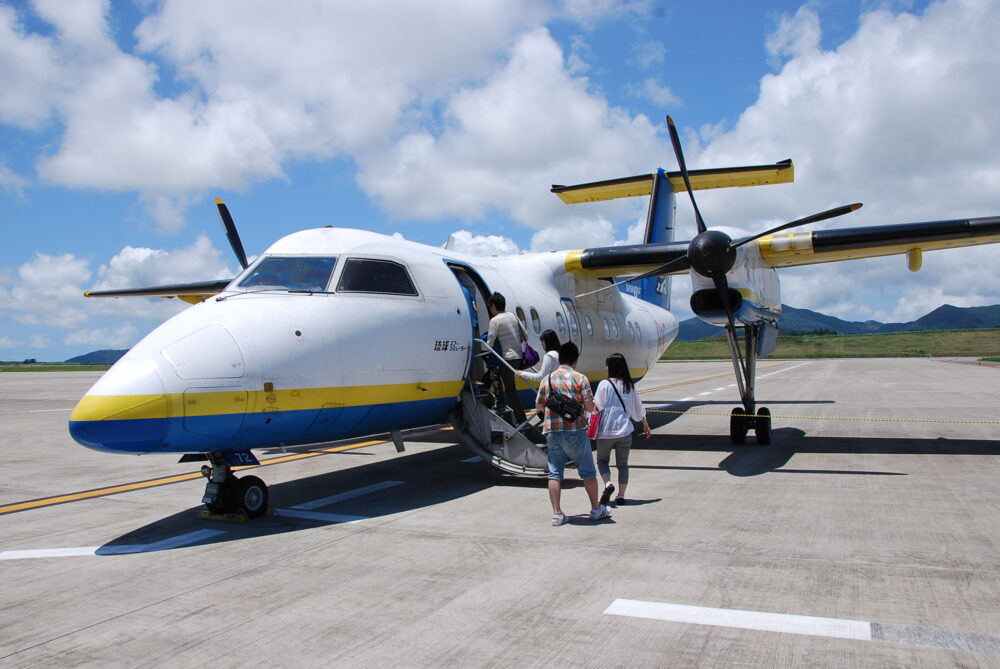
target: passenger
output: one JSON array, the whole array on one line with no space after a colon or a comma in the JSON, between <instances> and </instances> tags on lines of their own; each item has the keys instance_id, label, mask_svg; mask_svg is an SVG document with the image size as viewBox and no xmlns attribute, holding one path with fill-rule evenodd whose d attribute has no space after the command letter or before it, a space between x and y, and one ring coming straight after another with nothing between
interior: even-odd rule
<instances>
[{"instance_id":1,"label":"passenger","mask_svg":"<svg viewBox=\"0 0 1000 669\"><path fill-rule=\"evenodd\" d=\"M597 437L597 466L605 487L601 496L601 504L607 504L616 488L610 482L610 454L614 449L619 489L615 505L626 505L625 491L629 481L629 469L628 464L633 428L632 421L642 422L644 437L648 438L651 433L644 407L639 399L626 360L621 353L613 353L605 359L609 378L600 382L595 393L594 403L601 414Z\"/></svg>"},{"instance_id":2,"label":"passenger","mask_svg":"<svg viewBox=\"0 0 1000 669\"><path fill-rule=\"evenodd\" d=\"M513 314L505 311L506 303L504 296L498 292L494 292L487 301L488 310L491 317L489 324L486 342L488 346L492 347L499 342L501 354L507 364L499 364L499 371L508 403L514 414L516 423L522 423L527 419L516 390L515 370L520 370L523 366L523 344L526 340L526 335L517 317Z\"/></svg>"},{"instance_id":3,"label":"passenger","mask_svg":"<svg viewBox=\"0 0 1000 669\"><path fill-rule=\"evenodd\" d=\"M559 367L558 356L558 350L560 346L560 342L558 336L555 331L548 329L541 333L541 341L543 349L545 352L540 362L540 367L538 371L520 371L514 372L516 376L536 383Z\"/></svg>"},{"instance_id":4,"label":"passenger","mask_svg":"<svg viewBox=\"0 0 1000 669\"><path fill-rule=\"evenodd\" d=\"M568 342L560 346L558 356L560 367L542 380L536 400L536 411L545 415L543 431L547 437L548 477L548 490L553 513L551 522L554 527L568 522L568 518L561 508L561 484L567 462L575 462L591 505L590 519L596 521L611 517L610 510L598 501L596 474L593 457L586 431L587 421L583 410L575 421L568 421L546 407L554 390L580 403L584 410L593 412L594 406L590 383L586 376L572 369L579 357L579 350L574 343Z\"/></svg>"}]
</instances>

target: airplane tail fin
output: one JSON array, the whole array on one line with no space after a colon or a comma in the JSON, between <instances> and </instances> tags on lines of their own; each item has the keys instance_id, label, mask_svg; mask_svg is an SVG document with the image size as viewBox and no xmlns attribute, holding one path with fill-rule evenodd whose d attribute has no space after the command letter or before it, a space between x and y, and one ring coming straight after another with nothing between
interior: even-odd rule
<instances>
[{"instance_id":1,"label":"airplane tail fin","mask_svg":"<svg viewBox=\"0 0 1000 669\"><path fill-rule=\"evenodd\" d=\"M676 200L673 185L667 177L666 173L661 167L653 176L643 244L666 243L673 241ZM637 297L664 309L670 310L671 292L671 275L647 277L635 282L639 289ZM623 286L621 290L626 293L627 287Z\"/></svg>"},{"instance_id":2,"label":"airplane tail fin","mask_svg":"<svg viewBox=\"0 0 1000 669\"><path fill-rule=\"evenodd\" d=\"M682 173L658 170L654 173L569 186L555 185L550 189L567 205L649 195L650 201L643 244L584 249L567 253L566 270L577 275L608 279L633 277L669 264L671 268L662 275L622 283L621 291L667 309L670 305L670 275L686 272L688 268L686 257L688 242L673 242L676 194L687 190ZM794 168L790 159L771 164L751 166L689 170L688 175L692 190L768 185L793 182Z\"/></svg>"}]
</instances>

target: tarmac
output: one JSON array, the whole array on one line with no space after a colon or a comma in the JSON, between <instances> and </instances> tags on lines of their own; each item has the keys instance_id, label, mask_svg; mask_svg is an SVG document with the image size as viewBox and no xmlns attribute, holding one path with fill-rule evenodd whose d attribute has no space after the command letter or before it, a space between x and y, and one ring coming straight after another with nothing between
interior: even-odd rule
<instances>
[{"instance_id":1,"label":"tarmac","mask_svg":"<svg viewBox=\"0 0 1000 669\"><path fill-rule=\"evenodd\" d=\"M402 455L386 437L306 448L257 452L276 514L239 524L199 518L204 484L195 467L168 455L124 456L93 452L72 442L65 425L73 407L99 373L0 373L0 667L60 666L163 667L220 666L459 667L1000 667L1000 368L914 359L760 360L757 397L773 413L773 444L731 446L727 418L738 398L730 362L659 363L639 386L655 434L634 440L627 503L605 521L590 522L583 485L571 478L562 495L571 523L553 528L544 480L504 476L462 448L448 428L406 434Z\"/></svg>"}]
</instances>

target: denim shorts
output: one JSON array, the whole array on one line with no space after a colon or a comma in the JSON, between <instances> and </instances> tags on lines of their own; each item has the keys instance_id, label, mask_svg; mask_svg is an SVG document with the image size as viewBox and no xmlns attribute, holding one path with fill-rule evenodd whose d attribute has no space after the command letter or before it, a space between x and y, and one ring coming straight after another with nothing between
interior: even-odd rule
<instances>
[{"instance_id":1,"label":"denim shorts","mask_svg":"<svg viewBox=\"0 0 1000 669\"><path fill-rule=\"evenodd\" d=\"M570 461L575 462L581 480L596 477L596 472L590 442L585 430L574 430L572 431L558 431L546 433L548 461L548 479L559 480L563 479L565 466Z\"/></svg>"}]
</instances>

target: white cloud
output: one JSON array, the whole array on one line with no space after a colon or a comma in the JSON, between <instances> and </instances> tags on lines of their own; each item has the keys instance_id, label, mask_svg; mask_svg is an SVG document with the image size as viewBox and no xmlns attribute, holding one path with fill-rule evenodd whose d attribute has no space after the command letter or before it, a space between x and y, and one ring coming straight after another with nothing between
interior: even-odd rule
<instances>
[{"instance_id":1,"label":"white cloud","mask_svg":"<svg viewBox=\"0 0 1000 669\"><path fill-rule=\"evenodd\" d=\"M232 275L206 237L200 236L192 245L169 251L127 246L97 270L98 279L95 285L90 286L93 275L89 260L69 254L56 255L36 254L34 258L18 267L16 273L0 272L0 315L29 328L28 345L34 348L48 348L48 335L38 328L53 328L72 331L62 341L68 345L87 344L102 348L118 348L132 345L139 335L187 307L186 303L158 298L85 298L82 293L88 289L126 288L224 278Z\"/></svg>"},{"instance_id":2,"label":"white cloud","mask_svg":"<svg viewBox=\"0 0 1000 669\"><path fill-rule=\"evenodd\" d=\"M0 161L0 190L4 191L19 199L23 199L24 195L23 191L30 184L29 180L17 174Z\"/></svg>"},{"instance_id":3,"label":"white cloud","mask_svg":"<svg viewBox=\"0 0 1000 669\"><path fill-rule=\"evenodd\" d=\"M139 340L140 334L136 327L129 322L115 327L82 330L78 330L65 337L64 343L71 346L86 345L98 347L115 349L130 348Z\"/></svg>"},{"instance_id":4,"label":"white cloud","mask_svg":"<svg viewBox=\"0 0 1000 669\"><path fill-rule=\"evenodd\" d=\"M515 45L506 64L480 85L463 88L450 97L444 113L446 123L439 135L427 130L415 130L382 152L361 157L358 183L391 214L409 219L432 220L451 216L471 221L484 218L491 209L506 210L519 224L536 229L561 224L576 215L539 184L568 183L593 180L595 174L612 176L632 174L649 169L666 146L646 116L631 116L588 89L588 80L570 76L564 65L562 51L545 29L538 29L523 36Z\"/></svg>"},{"instance_id":5,"label":"white cloud","mask_svg":"<svg viewBox=\"0 0 1000 669\"><path fill-rule=\"evenodd\" d=\"M459 230L450 236L447 244L447 248L463 253L482 257L517 254L520 250L516 243L509 238L498 235L477 235L465 230Z\"/></svg>"},{"instance_id":6,"label":"white cloud","mask_svg":"<svg viewBox=\"0 0 1000 669\"><path fill-rule=\"evenodd\" d=\"M542 251L566 249L577 249L604 246L610 246L615 244L614 229L612 222L602 217L592 218L580 218L559 226L544 228L533 235L530 248L534 251Z\"/></svg>"},{"instance_id":7,"label":"white cloud","mask_svg":"<svg viewBox=\"0 0 1000 669\"><path fill-rule=\"evenodd\" d=\"M648 41L635 44L632 49L632 55L631 62L643 68L648 68L665 62L666 54L666 49L662 42L654 41Z\"/></svg>"},{"instance_id":8,"label":"white cloud","mask_svg":"<svg viewBox=\"0 0 1000 669\"><path fill-rule=\"evenodd\" d=\"M20 346L20 342L13 340L8 337L4 336L0 336L0 348L15 348Z\"/></svg>"},{"instance_id":9,"label":"white cloud","mask_svg":"<svg viewBox=\"0 0 1000 669\"><path fill-rule=\"evenodd\" d=\"M627 88L628 93L634 97L642 98L650 101L661 107L668 108L678 107L681 103L680 99L672 92L670 88L664 85L657 79L652 77L644 79L641 83L635 84L630 84Z\"/></svg>"},{"instance_id":10,"label":"white cloud","mask_svg":"<svg viewBox=\"0 0 1000 669\"><path fill-rule=\"evenodd\" d=\"M768 44L773 53L789 58L779 72L762 78L759 98L728 132L714 126L685 147L691 167L712 167L769 162L789 156L796 160L796 184L699 193L699 205L709 225L737 225L754 231L841 204L862 200L866 206L855 214L811 226L817 228L885 224L997 214L1000 188L1000 124L994 123L993 110L1000 108L1000 55L993 42L1000 29L1000 4L978 0L955 0L931 4L922 16L877 11L863 16L858 33L831 52L819 49L819 19L806 7L782 24ZM923 272L909 274L902 258L841 263L790 272L782 269L784 301L795 306L818 309L855 320L850 304L871 303L879 320L910 320L946 302L1000 303L1000 294L991 272L982 270L996 263L996 247L927 253ZM690 225L690 206L679 198L679 211Z\"/></svg>"}]
</instances>

